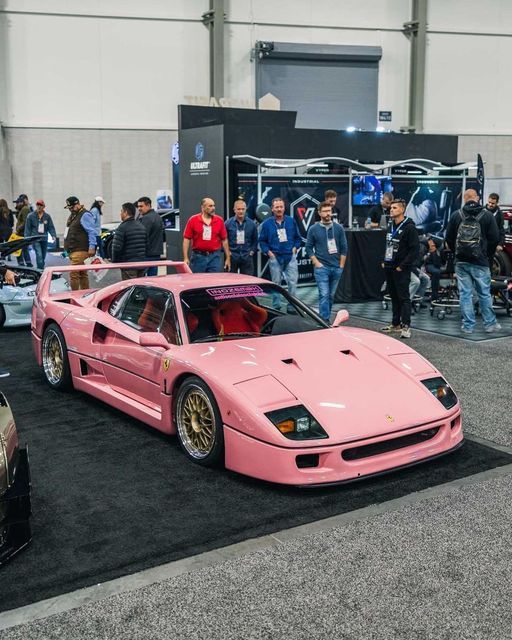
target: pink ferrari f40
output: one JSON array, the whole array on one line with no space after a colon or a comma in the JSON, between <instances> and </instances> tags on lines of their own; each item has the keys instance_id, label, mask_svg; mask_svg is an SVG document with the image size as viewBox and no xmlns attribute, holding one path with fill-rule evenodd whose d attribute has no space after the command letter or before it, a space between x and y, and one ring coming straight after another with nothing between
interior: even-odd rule
<instances>
[{"instance_id":1,"label":"pink ferrari f40","mask_svg":"<svg viewBox=\"0 0 512 640\"><path fill-rule=\"evenodd\" d=\"M185 455L192 461L204 466L221 465L236 472L272 482L306 486L340 483L386 472L436 458L458 448L463 440L460 405L450 385L435 367L403 342L373 331L343 326L349 313L340 310L332 327L288 291L263 279L235 274L192 274L186 264L168 261L158 263L175 271L172 275L134 278L96 289L50 293L50 283L54 272L64 273L89 267L47 268L39 280L34 303L31 327L36 358L50 387L61 390L75 387L168 434L176 434ZM100 266L96 269L145 268L148 263Z\"/></svg>"}]
</instances>

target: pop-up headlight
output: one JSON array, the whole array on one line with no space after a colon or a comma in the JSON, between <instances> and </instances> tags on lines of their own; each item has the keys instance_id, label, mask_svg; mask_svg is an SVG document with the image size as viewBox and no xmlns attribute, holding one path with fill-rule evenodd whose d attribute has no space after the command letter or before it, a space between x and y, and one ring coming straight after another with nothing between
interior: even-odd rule
<instances>
[{"instance_id":1,"label":"pop-up headlight","mask_svg":"<svg viewBox=\"0 0 512 640\"><path fill-rule=\"evenodd\" d=\"M272 411L265 414L267 418L271 421L284 436L290 439L295 440L323 439L329 437L316 420L303 405L299 405L292 407Z\"/></svg>"},{"instance_id":2,"label":"pop-up headlight","mask_svg":"<svg viewBox=\"0 0 512 640\"><path fill-rule=\"evenodd\" d=\"M447 382L441 377L437 377L421 381L426 387L441 403L446 409L450 409L457 404L457 398L454 392Z\"/></svg>"}]
</instances>

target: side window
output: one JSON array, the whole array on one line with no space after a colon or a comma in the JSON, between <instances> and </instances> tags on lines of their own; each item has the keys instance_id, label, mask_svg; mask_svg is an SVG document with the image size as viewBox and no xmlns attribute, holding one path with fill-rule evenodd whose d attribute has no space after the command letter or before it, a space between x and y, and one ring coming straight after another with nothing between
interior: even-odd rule
<instances>
[{"instance_id":1,"label":"side window","mask_svg":"<svg viewBox=\"0 0 512 640\"><path fill-rule=\"evenodd\" d=\"M120 292L110 303L108 307L108 313L114 317L118 317L119 314L123 307L125 302L129 296L132 290L131 287ZM103 309L105 310L105 306L102 305L105 303L101 303Z\"/></svg>"},{"instance_id":2,"label":"side window","mask_svg":"<svg viewBox=\"0 0 512 640\"><path fill-rule=\"evenodd\" d=\"M154 332L158 331L163 318L167 302L171 295L165 290L152 287L140 287L134 287L125 303L116 315L117 319L139 331L148 332Z\"/></svg>"}]
</instances>

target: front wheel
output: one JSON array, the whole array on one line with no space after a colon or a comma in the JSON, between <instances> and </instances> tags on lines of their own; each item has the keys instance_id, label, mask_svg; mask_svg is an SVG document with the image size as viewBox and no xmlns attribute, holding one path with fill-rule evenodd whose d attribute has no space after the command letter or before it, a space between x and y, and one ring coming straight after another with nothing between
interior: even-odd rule
<instances>
[{"instance_id":1,"label":"front wheel","mask_svg":"<svg viewBox=\"0 0 512 640\"><path fill-rule=\"evenodd\" d=\"M210 389L200 378L193 376L186 380L178 389L175 410L175 417L177 433L181 447L189 459L198 464L209 467L222 465L224 461L224 438L222 421L216 401Z\"/></svg>"},{"instance_id":2,"label":"front wheel","mask_svg":"<svg viewBox=\"0 0 512 640\"><path fill-rule=\"evenodd\" d=\"M42 364L44 374L48 383L53 389L64 390L71 388L72 384L67 348L64 336L59 326L55 323L51 323L46 328L43 334L42 345Z\"/></svg>"}]
</instances>

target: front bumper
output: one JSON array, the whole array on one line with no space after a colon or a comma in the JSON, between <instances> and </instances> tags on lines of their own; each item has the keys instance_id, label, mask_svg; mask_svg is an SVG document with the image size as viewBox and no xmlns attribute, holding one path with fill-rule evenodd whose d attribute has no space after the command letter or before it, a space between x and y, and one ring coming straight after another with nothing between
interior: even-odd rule
<instances>
[{"instance_id":1,"label":"front bumper","mask_svg":"<svg viewBox=\"0 0 512 640\"><path fill-rule=\"evenodd\" d=\"M30 543L32 536L30 524L31 508L31 500L30 496L31 484L28 449L19 449L19 460L14 481L0 499L1 512L4 516L0 523L0 567L22 550Z\"/></svg>"},{"instance_id":2,"label":"front bumper","mask_svg":"<svg viewBox=\"0 0 512 640\"><path fill-rule=\"evenodd\" d=\"M426 423L409 429L359 441L329 445L325 444L300 448L278 447L243 434L226 425L224 427L225 449L225 464L228 469L253 477L272 482L298 486L308 486L338 484L370 477L431 460L457 449L463 441L463 433L459 409L442 420ZM426 441L398 447L396 449L377 446L390 441L403 439L419 432L437 428L436 434ZM313 467L300 468L298 464L300 456L318 456L318 464ZM369 454L355 459L347 459L346 451L357 449L363 450L368 447Z\"/></svg>"}]
</instances>

